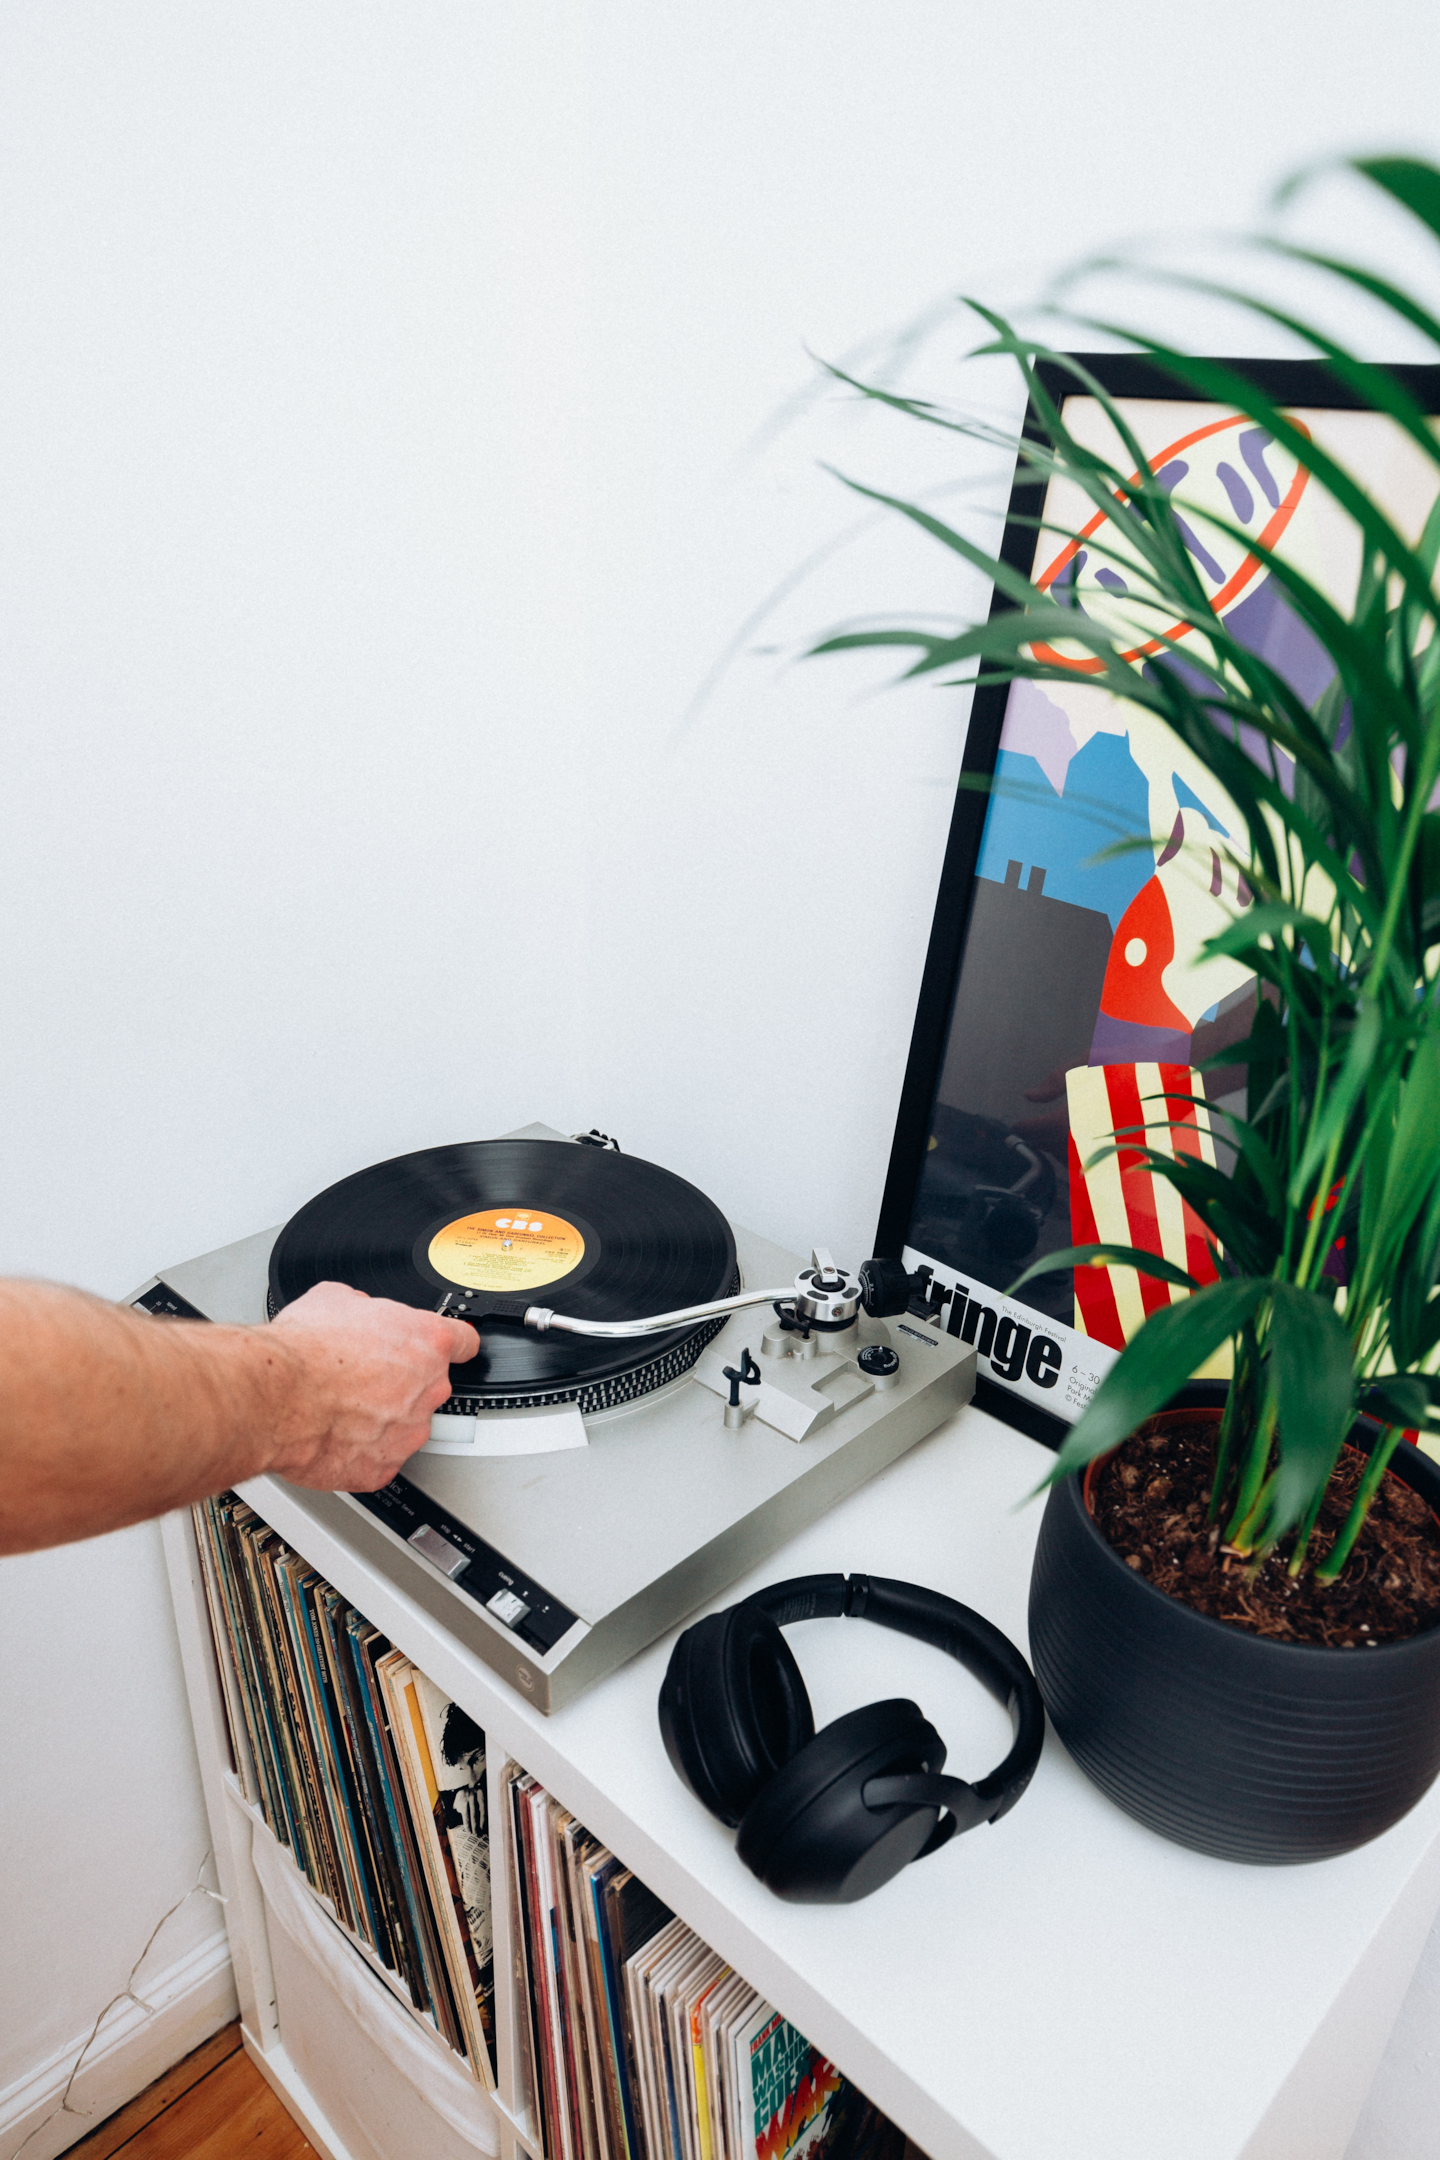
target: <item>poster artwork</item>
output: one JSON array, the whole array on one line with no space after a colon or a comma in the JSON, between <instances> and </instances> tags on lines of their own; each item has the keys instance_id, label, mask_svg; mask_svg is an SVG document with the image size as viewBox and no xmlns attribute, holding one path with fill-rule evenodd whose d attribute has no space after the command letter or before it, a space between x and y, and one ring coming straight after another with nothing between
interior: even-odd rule
<instances>
[{"instance_id":1,"label":"poster artwork","mask_svg":"<svg viewBox=\"0 0 1440 2160\"><path fill-rule=\"evenodd\" d=\"M1250 1030L1257 984L1236 960L1204 956L1203 944L1252 900L1227 851L1245 849L1239 817L1210 774L1160 722L1092 681L1103 664L1080 647L1040 647L1038 656L1066 667L1066 680L1011 685L973 890L964 951L906 1249L909 1265L928 1262L966 1297L960 1332L980 1350L982 1372L1073 1421L1116 1356L1093 1317L1077 1311L1071 1270L1029 1283L1018 1301L999 1295L1036 1256L1085 1241L1085 1194L1071 1191L1095 1143L1071 1151L1071 1100L1094 1098L1066 1076L1087 1068L1180 1068L1195 1067L1241 1040ZM1119 400L1158 480L1186 506L1212 509L1287 558L1346 609L1353 603L1360 567L1357 535L1303 465L1245 417L1191 401ZM1179 526L1200 577L1233 636L1268 660L1312 709L1334 677L1329 659L1257 556L1192 513ZM1123 509L1102 516L1071 482L1051 483L1033 580L1129 638L1125 656L1144 669L1162 642L1153 614L1128 613ZM1371 491L1410 538L1418 535L1428 505L1425 461L1394 424L1372 413L1315 408L1294 416ZM1126 454L1097 399L1074 397L1063 408L1072 434L1123 467ZM1220 1067L1203 1082L1209 1102L1244 1110L1244 1067ZM1172 624L1166 663L1183 670L1189 632ZM1215 1123L1216 1159L1224 1169L1223 1121Z\"/></svg>"}]
</instances>

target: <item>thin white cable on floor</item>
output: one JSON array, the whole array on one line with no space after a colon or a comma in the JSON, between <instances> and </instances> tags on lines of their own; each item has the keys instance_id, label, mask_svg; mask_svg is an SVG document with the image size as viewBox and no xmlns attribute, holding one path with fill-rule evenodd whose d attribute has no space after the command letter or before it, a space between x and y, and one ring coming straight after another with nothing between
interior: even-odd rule
<instances>
[{"instance_id":1,"label":"thin white cable on floor","mask_svg":"<svg viewBox=\"0 0 1440 2160\"><path fill-rule=\"evenodd\" d=\"M131 1967L125 1984L100 2010L72 2066L59 2102L27 2134L7 2160L19 2160L25 2149L56 2116L67 2113L88 2121L90 2111L72 2106L70 2097L75 2083L107 2017L121 2003L130 2001L146 2016L153 2015L154 2007L134 1991L135 1979L165 1925L198 1893L223 1904L228 1902L217 1889L211 1889L202 1879L213 1858L213 1849L207 1849L191 1886L156 1922L143 1948Z\"/></svg>"}]
</instances>

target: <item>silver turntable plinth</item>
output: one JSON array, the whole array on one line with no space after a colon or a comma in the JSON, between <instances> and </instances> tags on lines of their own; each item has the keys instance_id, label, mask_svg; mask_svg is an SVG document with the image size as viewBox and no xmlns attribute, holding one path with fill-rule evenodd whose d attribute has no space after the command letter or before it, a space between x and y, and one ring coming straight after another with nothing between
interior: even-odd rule
<instances>
[{"instance_id":1,"label":"silver turntable plinth","mask_svg":"<svg viewBox=\"0 0 1440 2160\"><path fill-rule=\"evenodd\" d=\"M436 1415L432 1441L382 1495L331 1494L286 1485L287 1500L355 1548L545 1712L557 1709L687 1616L967 1404L974 1389L976 1352L918 1317L860 1320L847 1334L792 1345L775 1329L768 1307L735 1312L688 1373L638 1400L582 1416L573 1404L556 1411L486 1411L476 1418ZM263 1322L272 1230L164 1270L134 1301L161 1312L182 1303L215 1322ZM802 1265L799 1258L737 1227L734 1232L743 1282L757 1286L790 1280ZM870 1346L886 1346L899 1358L860 1359ZM530 1127L526 1135L569 1143L546 1127ZM739 1388L724 1372L747 1374Z\"/></svg>"}]
</instances>

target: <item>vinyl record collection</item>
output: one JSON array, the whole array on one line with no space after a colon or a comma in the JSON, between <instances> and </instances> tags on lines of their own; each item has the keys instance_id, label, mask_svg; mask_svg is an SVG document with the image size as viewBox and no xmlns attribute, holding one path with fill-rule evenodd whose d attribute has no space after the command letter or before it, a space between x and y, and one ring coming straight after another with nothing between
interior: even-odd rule
<instances>
[{"instance_id":1,"label":"vinyl record collection","mask_svg":"<svg viewBox=\"0 0 1440 2160\"><path fill-rule=\"evenodd\" d=\"M193 1509L234 1763L244 1793L341 1923L492 2091L495 2086L495 1984L485 1738L473 1722L249 1507L231 1493ZM511 1914L519 2112L545 2160L903 2160L907 2141L835 2068L515 1761L499 1770L509 1880L494 1887Z\"/></svg>"},{"instance_id":2,"label":"vinyl record collection","mask_svg":"<svg viewBox=\"0 0 1440 2160\"><path fill-rule=\"evenodd\" d=\"M547 2160L878 2160L902 2160L906 2139L821 2054L528 1774L511 1762L502 1777L509 1818L517 1998L531 2013L520 2021L521 2067Z\"/></svg>"},{"instance_id":3,"label":"vinyl record collection","mask_svg":"<svg viewBox=\"0 0 1440 2160\"><path fill-rule=\"evenodd\" d=\"M488 2090L494 2087L494 1973L484 1736L469 1718L240 1500L228 1494L194 1509L234 1760L243 1791L341 1922L400 1981L414 2008L430 2019Z\"/></svg>"}]
</instances>

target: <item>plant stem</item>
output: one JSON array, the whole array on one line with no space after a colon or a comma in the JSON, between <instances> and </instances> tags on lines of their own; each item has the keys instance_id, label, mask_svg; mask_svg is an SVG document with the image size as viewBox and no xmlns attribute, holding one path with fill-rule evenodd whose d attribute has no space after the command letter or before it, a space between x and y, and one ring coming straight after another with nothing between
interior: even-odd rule
<instances>
[{"instance_id":1,"label":"plant stem","mask_svg":"<svg viewBox=\"0 0 1440 2160\"><path fill-rule=\"evenodd\" d=\"M1293 1043L1287 1073L1290 1104L1288 1131L1290 1144L1287 1185L1293 1178L1297 1165L1297 1149L1302 1129L1299 1062L1294 1054ZM1294 1208L1287 1208L1285 1216L1284 1254L1280 1272L1288 1279L1298 1279L1293 1272L1294 1257L1293 1244L1297 1223ZM1294 1012L1294 1005L1289 977L1288 948L1283 948L1284 958L1276 951L1284 981L1282 991L1286 1013ZM1317 1069L1317 1100L1323 1083L1323 1041L1322 1037L1322 1059Z\"/></svg>"},{"instance_id":2,"label":"plant stem","mask_svg":"<svg viewBox=\"0 0 1440 2160\"><path fill-rule=\"evenodd\" d=\"M1324 1199L1331 1189L1343 1134L1337 1130L1326 1157L1309 1221L1305 1243L1295 1279L1302 1284L1308 1284L1317 1241L1320 1236L1325 1214Z\"/></svg>"},{"instance_id":3,"label":"plant stem","mask_svg":"<svg viewBox=\"0 0 1440 2160\"><path fill-rule=\"evenodd\" d=\"M1316 1583L1327 1587L1333 1583L1347 1561L1381 1479L1402 1436L1401 1429L1389 1425L1377 1438L1345 1522L1325 1562L1315 1568Z\"/></svg>"},{"instance_id":4,"label":"plant stem","mask_svg":"<svg viewBox=\"0 0 1440 2160\"><path fill-rule=\"evenodd\" d=\"M1328 1477L1318 1488L1310 1506L1295 1533L1293 1549L1287 1572L1292 1580L1297 1579L1301 1574L1309 1542L1314 1530L1328 1487Z\"/></svg>"},{"instance_id":5,"label":"plant stem","mask_svg":"<svg viewBox=\"0 0 1440 2160\"><path fill-rule=\"evenodd\" d=\"M1232 1531L1226 1542L1247 1558L1253 1550L1257 1532L1264 1522L1276 1482L1277 1472L1271 1472L1265 1478L1247 1515Z\"/></svg>"},{"instance_id":6,"label":"plant stem","mask_svg":"<svg viewBox=\"0 0 1440 2160\"><path fill-rule=\"evenodd\" d=\"M1238 1545L1242 1531L1248 1527L1266 1481L1276 1420L1276 1410L1273 1397L1267 1397L1244 1459L1240 1488L1226 1541Z\"/></svg>"},{"instance_id":7,"label":"plant stem","mask_svg":"<svg viewBox=\"0 0 1440 2160\"><path fill-rule=\"evenodd\" d=\"M1432 789L1440 767L1440 746L1433 728L1427 731L1425 752L1407 810L1397 851L1392 867L1391 889L1374 948L1369 972L1378 980L1383 979L1401 908L1407 895L1409 871Z\"/></svg>"},{"instance_id":8,"label":"plant stem","mask_svg":"<svg viewBox=\"0 0 1440 2160\"><path fill-rule=\"evenodd\" d=\"M1258 1350L1253 1323L1247 1322L1242 1331L1231 1384L1226 1396L1217 1446L1207 1518L1212 1524L1219 1519L1240 1433L1248 1421L1253 1404L1255 1374L1258 1362Z\"/></svg>"}]
</instances>

